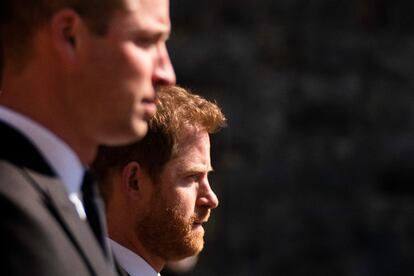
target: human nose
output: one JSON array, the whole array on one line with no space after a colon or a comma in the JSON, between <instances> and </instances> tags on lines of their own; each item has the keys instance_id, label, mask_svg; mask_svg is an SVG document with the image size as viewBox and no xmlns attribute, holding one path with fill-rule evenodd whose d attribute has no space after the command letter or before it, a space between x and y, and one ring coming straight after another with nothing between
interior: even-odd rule
<instances>
[{"instance_id":1,"label":"human nose","mask_svg":"<svg viewBox=\"0 0 414 276\"><path fill-rule=\"evenodd\" d=\"M211 188L210 184L209 183L207 179L201 186L201 188L199 191L199 196L197 200L197 204L200 206L209 207L207 208L213 209L217 207L219 203L218 197L217 196Z\"/></svg>"},{"instance_id":2,"label":"human nose","mask_svg":"<svg viewBox=\"0 0 414 276\"><path fill-rule=\"evenodd\" d=\"M158 47L157 56L153 77L153 82L155 87L163 85L174 85L176 82L176 76L165 44L163 44Z\"/></svg>"}]
</instances>

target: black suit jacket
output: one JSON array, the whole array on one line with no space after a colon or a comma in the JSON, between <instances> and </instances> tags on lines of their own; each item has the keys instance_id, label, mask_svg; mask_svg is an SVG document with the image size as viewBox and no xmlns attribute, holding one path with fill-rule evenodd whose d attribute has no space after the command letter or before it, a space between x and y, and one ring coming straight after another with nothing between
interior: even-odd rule
<instances>
[{"instance_id":1,"label":"black suit jacket","mask_svg":"<svg viewBox=\"0 0 414 276\"><path fill-rule=\"evenodd\" d=\"M75 276L86 275L112 276L116 274L107 261L87 222L80 219L73 205L70 201L63 185L36 148L20 133L0 121L0 256L0 275L33 275Z\"/></svg>"}]
</instances>

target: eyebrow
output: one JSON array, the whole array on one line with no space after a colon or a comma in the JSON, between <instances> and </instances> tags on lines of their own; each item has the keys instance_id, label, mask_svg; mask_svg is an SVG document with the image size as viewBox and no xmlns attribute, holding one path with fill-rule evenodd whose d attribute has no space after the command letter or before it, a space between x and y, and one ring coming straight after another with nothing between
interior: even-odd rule
<instances>
[{"instance_id":1,"label":"eyebrow","mask_svg":"<svg viewBox=\"0 0 414 276\"><path fill-rule=\"evenodd\" d=\"M145 37L151 37L156 39L159 40L167 41L170 38L171 30L165 29L166 30L160 29L155 29L157 28L152 29L142 28L134 26L133 26L128 30L127 31L128 33Z\"/></svg>"},{"instance_id":2,"label":"eyebrow","mask_svg":"<svg viewBox=\"0 0 414 276\"><path fill-rule=\"evenodd\" d=\"M183 164L180 164L177 169L177 171L179 174L198 173L207 171L207 173L210 173L214 171L213 167L212 166L196 165L191 165L188 167L183 166Z\"/></svg>"},{"instance_id":3,"label":"eyebrow","mask_svg":"<svg viewBox=\"0 0 414 276\"><path fill-rule=\"evenodd\" d=\"M157 40L161 40L166 41L170 38L170 31L165 31L157 30L151 31L145 30L140 31L138 32L142 34L145 36L153 37L157 39Z\"/></svg>"},{"instance_id":4,"label":"eyebrow","mask_svg":"<svg viewBox=\"0 0 414 276\"><path fill-rule=\"evenodd\" d=\"M206 170L206 166L192 166L194 167L190 167L187 171L192 172L203 172L207 171L208 173L213 172L213 168L209 167L208 166Z\"/></svg>"}]
</instances>

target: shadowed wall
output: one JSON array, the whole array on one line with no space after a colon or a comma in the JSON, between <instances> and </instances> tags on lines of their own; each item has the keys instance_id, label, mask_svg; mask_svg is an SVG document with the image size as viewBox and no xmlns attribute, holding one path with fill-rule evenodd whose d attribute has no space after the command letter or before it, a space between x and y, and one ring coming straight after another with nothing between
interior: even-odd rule
<instances>
[{"instance_id":1,"label":"shadowed wall","mask_svg":"<svg viewBox=\"0 0 414 276\"><path fill-rule=\"evenodd\" d=\"M179 84L189 87L208 98L218 100L228 118L229 127L213 137L213 165L216 171L210 179L221 200L207 227L206 246L192 275L281 275L285 276L316 275L348 276L414 275L414 38L413 1L358 0L350 1L316 0L312 1L218 0L202 1L176 0L171 3L173 32L169 45Z\"/></svg>"}]
</instances>

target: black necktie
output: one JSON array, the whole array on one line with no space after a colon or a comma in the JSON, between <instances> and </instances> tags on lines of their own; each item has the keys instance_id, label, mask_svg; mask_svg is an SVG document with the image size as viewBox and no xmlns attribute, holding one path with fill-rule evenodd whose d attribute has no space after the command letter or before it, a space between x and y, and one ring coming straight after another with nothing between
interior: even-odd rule
<instances>
[{"instance_id":1,"label":"black necktie","mask_svg":"<svg viewBox=\"0 0 414 276\"><path fill-rule=\"evenodd\" d=\"M105 255L111 260L111 255L107 243L105 239L106 233L106 225L103 202L99 194L98 188L95 181L93 175L89 171L85 171L83 179L81 188L83 196L83 203L88 222L98 242L102 248Z\"/></svg>"}]
</instances>

